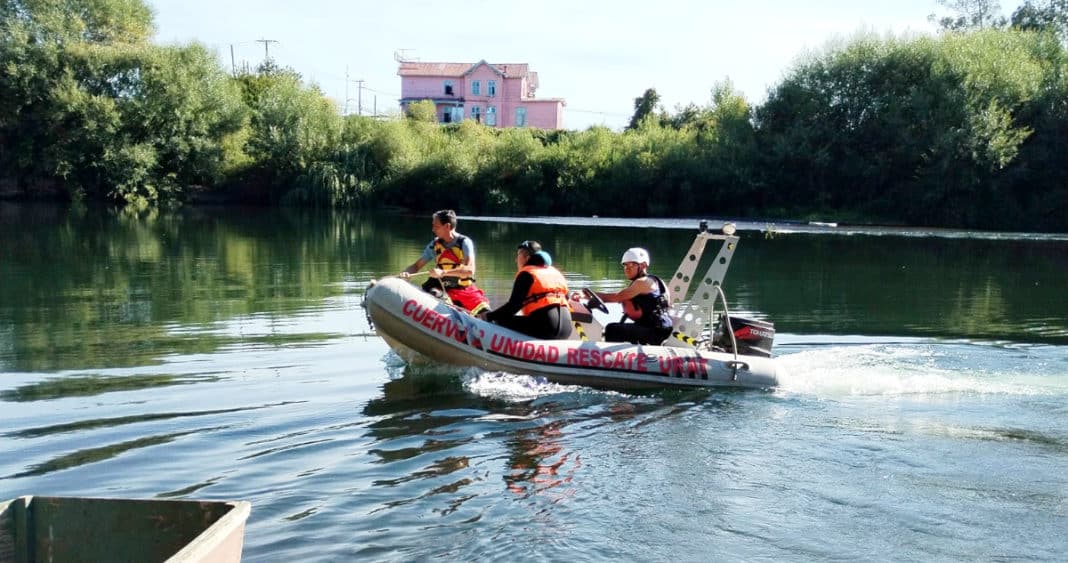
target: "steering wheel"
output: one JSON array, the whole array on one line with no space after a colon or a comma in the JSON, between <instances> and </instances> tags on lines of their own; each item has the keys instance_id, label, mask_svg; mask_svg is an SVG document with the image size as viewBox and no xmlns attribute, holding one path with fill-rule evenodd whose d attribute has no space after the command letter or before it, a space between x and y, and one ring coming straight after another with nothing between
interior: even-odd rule
<instances>
[{"instance_id":1,"label":"steering wheel","mask_svg":"<svg viewBox=\"0 0 1068 563\"><path fill-rule=\"evenodd\" d=\"M586 306L589 308L594 308L599 310L608 315L609 312L607 307L603 300L595 293L587 288L582 289L584 296L588 299Z\"/></svg>"}]
</instances>

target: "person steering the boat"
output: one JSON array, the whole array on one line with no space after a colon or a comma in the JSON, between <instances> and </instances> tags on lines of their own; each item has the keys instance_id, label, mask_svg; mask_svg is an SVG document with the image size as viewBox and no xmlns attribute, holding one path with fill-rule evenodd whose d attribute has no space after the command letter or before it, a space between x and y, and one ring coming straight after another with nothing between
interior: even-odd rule
<instances>
[{"instance_id":1,"label":"person steering the boat","mask_svg":"<svg viewBox=\"0 0 1068 563\"><path fill-rule=\"evenodd\" d=\"M432 231L435 237L425 248L420 258L403 270L399 275L402 279L409 279L411 275L419 271L427 264L432 262L436 265L429 273L430 278L422 286L423 290L440 296L443 289L454 304L476 315L490 309L490 304L483 291L475 285L475 247L471 238L461 234L456 230L457 218L455 211L448 209L436 211L432 216Z\"/></svg>"},{"instance_id":2,"label":"person steering the boat","mask_svg":"<svg viewBox=\"0 0 1068 563\"><path fill-rule=\"evenodd\" d=\"M516 260L517 271L511 295L507 303L486 314L487 320L538 339L568 339L572 330L572 320L568 303L568 290L564 276L553 266L551 257L537 241L525 241L517 247Z\"/></svg>"},{"instance_id":3,"label":"person steering the boat","mask_svg":"<svg viewBox=\"0 0 1068 563\"><path fill-rule=\"evenodd\" d=\"M670 335L674 326L669 313L670 305L668 288L661 279L647 272L650 261L649 253L645 249L635 247L627 250L620 259L625 275L631 282L627 287L616 293L596 293L604 302L618 302L623 304L624 316L621 322L608 324L604 331L604 339L608 342L626 342L649 345L661 345ZM627 318L634 322L626 323Z\"/></svg>"}]
</instances>

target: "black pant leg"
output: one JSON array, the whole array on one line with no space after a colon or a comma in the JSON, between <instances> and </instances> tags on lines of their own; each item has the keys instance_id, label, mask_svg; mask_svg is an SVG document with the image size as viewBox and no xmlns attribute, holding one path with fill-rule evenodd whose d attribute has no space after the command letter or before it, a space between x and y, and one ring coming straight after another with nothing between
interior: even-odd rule
<instances>
[{"instance_id":1,"label":"black pant leg","mask_svg":"<svg viewBox=\"0 0 1068 563\"><path fill-rule=\"evenodd\" d=\"M671 333L671 328L660 328L646 327L631 323L611 323L605 327L605 342L628 342L636 344L651 345L660 345Z\"/></svg>"},{"instance_id":2,"label":"black pant leg","mask_svg":"<svg viewBox=\"0 0 1068 563\"><path fill-rule=\"evenodd\" d=\"M500 319L497 324L538 339L565 339L570 336L572 329L570 311L563 307L557 306L550 306L534 311L528 316L513 316Z\"/></svg>"}]
</instances>

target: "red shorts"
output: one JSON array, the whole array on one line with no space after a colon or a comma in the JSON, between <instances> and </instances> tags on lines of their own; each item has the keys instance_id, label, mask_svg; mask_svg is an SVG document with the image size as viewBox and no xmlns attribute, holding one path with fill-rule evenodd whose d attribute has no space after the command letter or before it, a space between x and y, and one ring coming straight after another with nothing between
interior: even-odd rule
<instances>
[{"instance_id":1,"label":"red shorts","mask_svg":"<svg viewBox=\"0 0 1068 563\"><path fill-rule=\"evenodd\" d=\"M472 284L468 286L454 289L448 289L447 292L454 304L468 310L473 315L477 315L481 312L490 308L489 302L481 289Z\"/></svg>"}]
</instances>

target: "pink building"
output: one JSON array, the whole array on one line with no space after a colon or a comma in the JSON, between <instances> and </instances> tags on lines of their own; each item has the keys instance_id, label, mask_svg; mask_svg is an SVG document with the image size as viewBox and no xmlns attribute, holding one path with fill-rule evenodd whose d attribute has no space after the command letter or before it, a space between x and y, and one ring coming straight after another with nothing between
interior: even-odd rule
<instances>
[{"instance_id":1,"label":"pink building","mask_svg":"<svg viewBox=\"0 0 1068 563\"><path fill-rule=\"evenodd\" d=\"M465 63L438 63L405 61L401 60L398 74L401 78L401 110L406 111L409 104L427 99L434 101L439 122L449 123L472 119L491 127L531 127L547 129L562 129L564 100L559 98L537 99L534 94L538 84L537 73L529 71L527 64L490 64L483 60L473 65Z\"/></svg>"}]
</instances>

